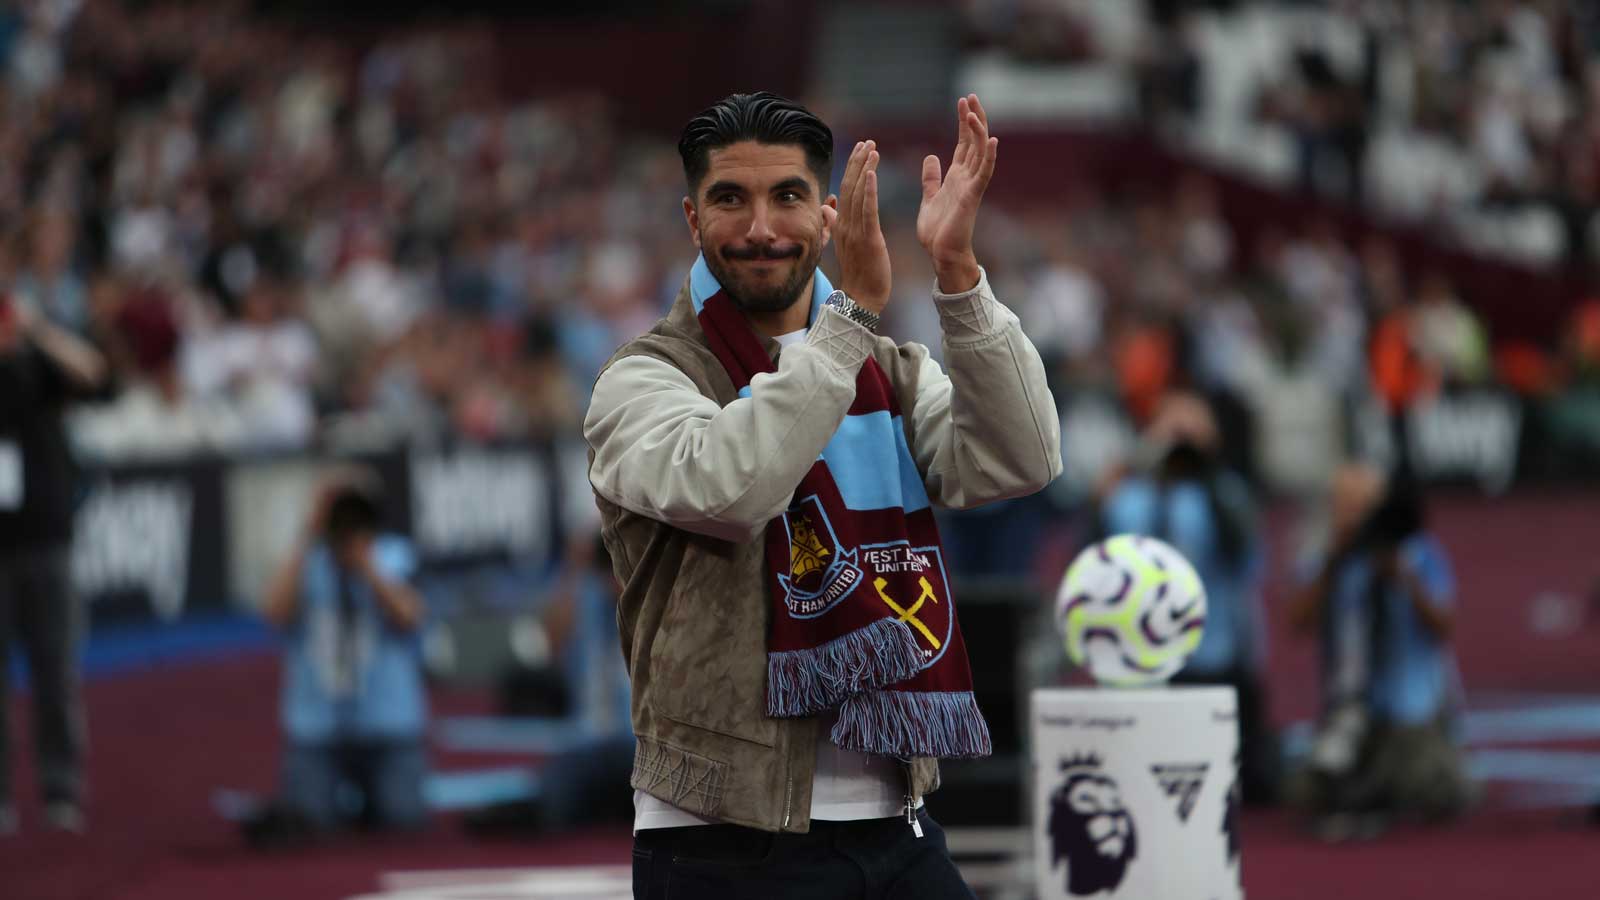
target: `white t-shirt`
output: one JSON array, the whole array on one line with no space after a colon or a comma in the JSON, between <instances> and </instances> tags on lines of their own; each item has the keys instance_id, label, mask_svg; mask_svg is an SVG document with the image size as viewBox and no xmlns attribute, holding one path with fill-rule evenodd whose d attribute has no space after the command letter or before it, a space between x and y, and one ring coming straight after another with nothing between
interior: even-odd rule
<instances>
[{"instance_id":1,"label":"white t-shirt","mask_svg":"<svg viewBox=\"0 0 1600 900\"><path fill-rule=\"evenodd\" d=\"M834 744L829 737L836 712L829 712L819 725L810 813L812 820L839 821L894 817L903 813L906 782L898 761L892 758L845 750ZM660 828L718 824L715 820L694 815L637 789L634 793L634 831Z\"/></svg>"},{"instance_id":2,"label":"white t-shirt","mask_svg":"<svg viewBox=\"0 0 1600 900\"><path fill-rule=\"evenodd\" d=\"M838 821L893 817L902 813L905 794L905 778L897 761L891 758L846 750L834 745L829 736L837 713L827 713L819 726L810 815L813 820ZM694 815L637 789L634 794L635 817L634 831L659 828L717 824L715 820ZM805 339L806 329L775 337L781 346L790 346Z\"/></svg>"}]
</instances>

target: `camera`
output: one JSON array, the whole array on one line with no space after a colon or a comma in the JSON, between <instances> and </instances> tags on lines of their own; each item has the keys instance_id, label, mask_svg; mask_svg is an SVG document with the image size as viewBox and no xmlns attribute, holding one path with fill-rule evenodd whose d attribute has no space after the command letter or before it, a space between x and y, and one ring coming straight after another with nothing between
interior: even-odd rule
<instances>
[{"instance_id":1,"label":"camera","mask_svg":"<svg viewBox=\"0 0 1600 900\"><path fill-rule=\"evenodd\" d=\"M1343 556L1374 552L1391 552L1425 528L1425 510L1420 486L1410 479L1396 480L1388 487L1379 503L1369 512L1344 548Z\"/></svg>"}]
</instances>

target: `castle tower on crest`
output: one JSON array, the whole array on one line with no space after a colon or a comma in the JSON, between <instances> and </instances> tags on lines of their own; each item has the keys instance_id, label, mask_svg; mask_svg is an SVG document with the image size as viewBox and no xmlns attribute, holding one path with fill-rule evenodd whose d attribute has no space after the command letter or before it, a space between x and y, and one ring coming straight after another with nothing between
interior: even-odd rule
<instances>
[{"instance_id":1,"label":"castle tower on crest","mask_svg":"<svg viewBox=\"0 0 1600 900\"><path fill-rule=\"evenodd\" d=\"M831 556L831 551L820 542L808 517L803 514L792 521L791 538L791 577L797 580L826 567L826 557Z\"/></svg>"}]
</instances>

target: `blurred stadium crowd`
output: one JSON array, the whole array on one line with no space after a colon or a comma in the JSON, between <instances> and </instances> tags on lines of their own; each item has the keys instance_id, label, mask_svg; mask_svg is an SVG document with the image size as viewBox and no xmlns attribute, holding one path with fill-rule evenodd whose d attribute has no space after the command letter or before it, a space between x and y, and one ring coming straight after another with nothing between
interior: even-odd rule
<instances>
[{"instance_id":1,"label":"blurred stadium crowd","mask_svg":"<svg viewBox=\"0 0 1600 900\"><path fill-rule=\"evenodd\" d=\"M448 433L490 439L573 431L597 367L623 338L643 330L669 301L689 262L678 210L681 179L669 140L621 130L609 99L575 94L530 100L504 97L480 60L494 53L492 35L479 26L435 27L385 36L362 50L251 14L244 4L59 3L22 4L0 18L0 55L7 69L0 129L0 269L16 296L111 350L122 390L114 402L77 413L72 434L85 454L110 459L430 440ZM1139 419L1174 378L1232 391L1266 418L1330 387L1336 402L1373 386L1395 403L1440 384L1503 381L1530 395L1565 392L1571 427L1599 441L1600 301L1575 306L1570 327L1541 346L1502 347L1441 271L1406 271L1383 237L1354 238L1327 222L1282 222L1243 244L1210 182L1195 173L1171 191L1122 196L1089 188L994 212L983 230L991 278L1068 382L1113 384ZM1353 75L1317 46L1293 52L1288 77L1231 76L1197 36L1251 13L1253 3L1206 13L1158 2L1128 47L1089 27L1083 10L1114 5L969 3L969 33L976 44L1003 34L1017 58L1108 57L1139 82L1147 120L1245 115L1292 135L1305 179L1343 196L1365 192L1379 212L1398 199L1390 180L1425 198L1412 212L1449 223L1462 211L1527 203L1568 215L1573 236L1587 231L1600 159L1600 80L1594 60L1595 23L1582 4L1346 3L1324 10L1361 38ZM1425 170L1471 172L1458 186L1389 173L1382 148L1393 142L1455 160ZM932 312L908 301L895 305L897 336L938 344ZM907 217L891 233L902 290L922 290ZM1575 237L1568 246L1574 265L1588 260Z\"/></svg>"},{"instance_id":2,"label":"blurred stadium crowd","mask_svg":"<svg viewBox=\"0 0 1600 900\"><path fill-rule=\"evenodd\" d=\"M1186 178L1169 198L1145 196L1117 206L1091 191L1067 216L1021 229L1050 247L1050 259L1024 273L1035 322L1057 322L1086 355L1105 347L1120 360L1124 395L1137 414L1147 407L1138 386L1153 383L1164 358L1147 339L1151 319L1182 320L1192 354L1179 356L1208 387L1228 386L1266 416L1291 409L1288 384L1325 385L1346 396L1370 392L1396 409L1448 387L1497 384L1534 399L1551 443L1595 447L1595 384L1600 308L1591 291L1600 253L1596 187L1600 166L1600 20L1591 4L1556 2L1350 2L1326 3L967 3L972 53L993 53L1088 87L1063 105L1134 117L1192 155L1289 191L1306 190L1342 208L1357 207L1369 224L1426 230L1435 243L1528 265L1531 272L1568 272L1592 293L1571 303L1564 327L1533 342L1505 337L1462 300L1446 266L1402 261L1381 231L1356 231L1319 216L1272 223L1241 242L1229 230L1230 217L1201 177ZM1125 84L1131 109L1093 98L1105 84ZM1051 325L1035 325L1036 339L1052 342ZM1267 441L1288 429L1270 426L1257 430ZM1093 77L1109 69L1122 80Z\"/></svg>"},{"instance_id":3,"label":"blurred stadium crowd","mask_svg":"<svg viewBox=\"0 0 1600 900\"><path fill-rule=\"evenodd\" d=\"M976 0L968 5L976 43L1001 46L1013 58L1053 62L1104 62L1136 72L1141 110L1152 123L1192 126L1240 155L1286 153L1301 183L1340 197L1360 197L1381 213L1471 230L1473 208L1533 210L1529 253L1542 260L1593 261L1600 232L1595 231L1600 89L1594 58L1600 39L1600 16L1590 4L1546 0L1467 3L1442 0L1337 0L1333 2L1077 2L1036 4Z\"/></svg>"},{"instance_id":4,"label":"blurred stadium crowd","mask_svg":"<svg viewBox=\"0 0 1600 900\"><path fill-rule=\"evenodd\" d=\"M482 30L436 30L382 41L364 54L246 15L242 3L158 5L133 14L121 3L35 4L0 25L7 71L3 118L4 272L17 297L111 348L123 389L115 403L80 413L73 432L87 454L120 459L213 451L304 449L323 439L349 444L459 433L483 440L575 428L592 375L618 342L646 326L684 267L676 209L679 176L669 146L634 147L611 127L601 99L579 97L518 105L495 96L470 62L485 51Z\"/></svg>"}]
</instances>

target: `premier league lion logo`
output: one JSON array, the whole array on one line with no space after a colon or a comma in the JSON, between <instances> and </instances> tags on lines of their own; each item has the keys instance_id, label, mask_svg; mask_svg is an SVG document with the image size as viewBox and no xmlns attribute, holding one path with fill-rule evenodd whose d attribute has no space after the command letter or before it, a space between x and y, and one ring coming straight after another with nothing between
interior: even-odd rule
<instances>
[{"instance_id":1,"label":"premier league lion logo","mask_svg":"<svg viewBox=\"0 0 1600 900\"><path fill-rule=\"evenodd\" d=\"M1137 838L1134 824L1122 802L1118 785L1100 771L1101 760L1093 755L1066 759L1060 767L1066 781L1049 796L1050 813L1047 828L1051 843L1051 870L1065 859L1067 866L1067 891L1074 896L1085 896L1117 889L1137 851Z\"/></svg>"}]
</instances>

